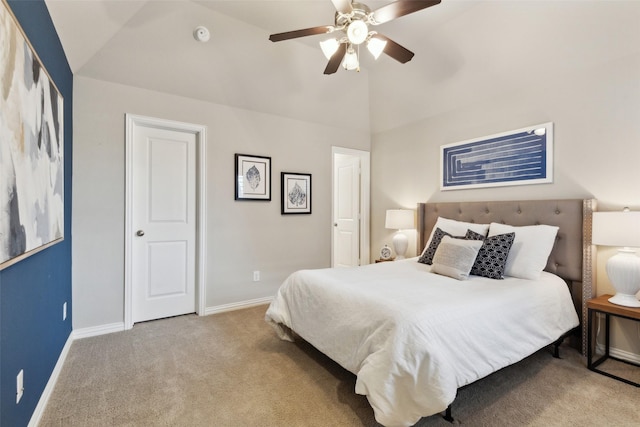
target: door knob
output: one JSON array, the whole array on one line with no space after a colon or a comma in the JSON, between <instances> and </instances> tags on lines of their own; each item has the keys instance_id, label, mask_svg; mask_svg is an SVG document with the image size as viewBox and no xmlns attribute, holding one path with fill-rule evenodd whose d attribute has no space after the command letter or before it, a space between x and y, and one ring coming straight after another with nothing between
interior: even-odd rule
<instances>
[{"instance_id":1,"label":"door knob","mask_svg":"<svg viewBox=\"0 0 640 427\"><path fill-rule=\"evenodd\" d=\"M136 235L142 237L140 236L144 236L145 232L142 230L138 230L136 233Z\"/></svg>"},{"instance_id":2,"label":"door knob","mask_svg":"<svg viewBox=\"0 0 640 427\"><path fill-rule=\"evenodd\" d=\"M336 223L333 224L335 228L336 227L339 225Z\"/></svg>"}]
</instances>

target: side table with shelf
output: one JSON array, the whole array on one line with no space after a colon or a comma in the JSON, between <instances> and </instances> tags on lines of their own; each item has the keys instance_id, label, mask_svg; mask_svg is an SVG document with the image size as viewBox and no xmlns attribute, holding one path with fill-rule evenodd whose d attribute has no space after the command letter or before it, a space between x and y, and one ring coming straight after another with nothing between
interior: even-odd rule
<instances>
[{"instance_id":1,"label":"side table with shelf","mask_svg":"<svg viewBox=\"0 0 640 427\"><path fill-rule=\"evenodd\" d=\"M636 321L640 321L640 308L627 307L611 303L607 300L613 295L603 295L587 301L587 330L588 334L587 355L587 367L591 370L640 388L640 384L625 378L601 370L596 368L607 359L611 359L631 365L636 366L640 368L640 364L618 358L610 355L610 317L613 316ZM604 353L598 360L593 361L595 351L593 348L593 318L596 313L602 313L605 317L605 336Z\"/></svg>"}]
</instances>

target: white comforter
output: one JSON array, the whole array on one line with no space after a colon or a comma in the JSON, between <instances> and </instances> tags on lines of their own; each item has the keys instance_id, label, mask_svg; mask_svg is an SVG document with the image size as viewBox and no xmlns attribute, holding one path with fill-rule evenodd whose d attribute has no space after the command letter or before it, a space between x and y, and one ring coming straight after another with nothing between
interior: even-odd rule
<instances>
[{"instance_id":1,"label":"white comforter","mask_svg":"<svg viewBox=\"0 0 640 427\"><path fill-rule=\"evenodd\" d=\"M410 426L423 417L443 411L455 398L458 388L522 359L556 340L564 333L578 325L578 319L566 284L556 276L544 272L540 281L517 279L494 280L471 276L470 280L460 281L430 273L430 266L419 263L414 259L380 263L361 267L340 269L300 270L288 277L281 287L266 313L266 320L273 325L282 339L293 340L285 325L348 370L357 375L355 393L366 395L375 413L376 420L386 426Z\"/></svg>"}]
</instances>

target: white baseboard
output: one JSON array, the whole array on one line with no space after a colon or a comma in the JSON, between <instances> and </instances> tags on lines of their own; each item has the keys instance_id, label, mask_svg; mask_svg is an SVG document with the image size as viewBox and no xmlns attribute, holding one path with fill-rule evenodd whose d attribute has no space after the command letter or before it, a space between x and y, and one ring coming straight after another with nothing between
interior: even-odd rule
<instances>
[{"instance_id":1,"label":"white baseboard","mask_svg":"<svg viewBox=\"0 0 640 427\"><path fill-rule=\"evenodd\" d=\"M114 323L79 329L75 329L72 333L73 339L80 339L95 336L124 331L124 322L118 322Z\"/></svg>"},{"instance_id":2,"label":"white baseboard","mask_svg":"<svg viewBox=\"0 0 640 427\"><path fill-rule=\"evenodd\" d=\"M34 411L29 422L28 427L34 427L38 426L50 397L55 387L58 378L66 359L74 339L72 332L69 336L59 356L56 364Z\"/></svg>"},{"instance_id":3,"label":"white baseboard","mask_svg":"<svg viewBox=\"0 0 640 427\"><path fill-rule=\"evenodd\" d=\"M638 364L640 364L640 355L627 351L612 347L610 347L609 352L610 356ZM604 354L604 344L596 343L596 350L598 355Z\"/></svg>"},{"instance_id":4,"label":"white baseboard","mask_svg":"<svg viewBox=\"0 0 640 427\"><path fill-rule=\"evenodd\" d=\"M253 307L258 305L262 305L269 304L273 299L273 297L265 297L261 298L233 303L210 307L206 308L204 315L208 315L230 311Z\"/></svg>"},{"instance_id":5,"label":"white baseboard","mask_svg":"<svg viewBox=\"0 0 640 427\"><path fill-rule=\"evenodd\" d=\"M125 331L124 322L117 322L114 323L79 329L75 329L72 333L73 339L80 339L117 332ZM268 304L272 301L273 297L263 297L265 298L260 298L233 303L210 307L207 307L202 315L208 315L252 307L259 305Z\"/></svg>"},{"instance_id":6,"label":"white baseboard","mask_svg":"<svg viewBox=\"0 0 640 427\"><path fill-rule=\"evenodd\" d=\"M633 362L637 364L640 364L640 355L630 352L614 348L610 348L610 354L615 357L625 360Z\"/></svg>"}]
</instances>

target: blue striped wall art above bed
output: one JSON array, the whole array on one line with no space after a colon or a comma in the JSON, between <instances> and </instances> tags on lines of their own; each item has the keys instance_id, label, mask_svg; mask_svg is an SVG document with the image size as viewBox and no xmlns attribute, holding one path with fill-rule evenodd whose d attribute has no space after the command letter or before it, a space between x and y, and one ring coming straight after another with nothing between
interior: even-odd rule
<instances>
[{"instance_id":1,"label":"blue striped wall art above bed","mask_svg":"<svg viewBox=\"0 0 640 427\"><path fill-rule=\"evenodd\" d=\"M549 122L507 132L441 146L441 190L463 189L515 185L551 183L553 176L553 123Z\"/></svg>"}]
</instances>

